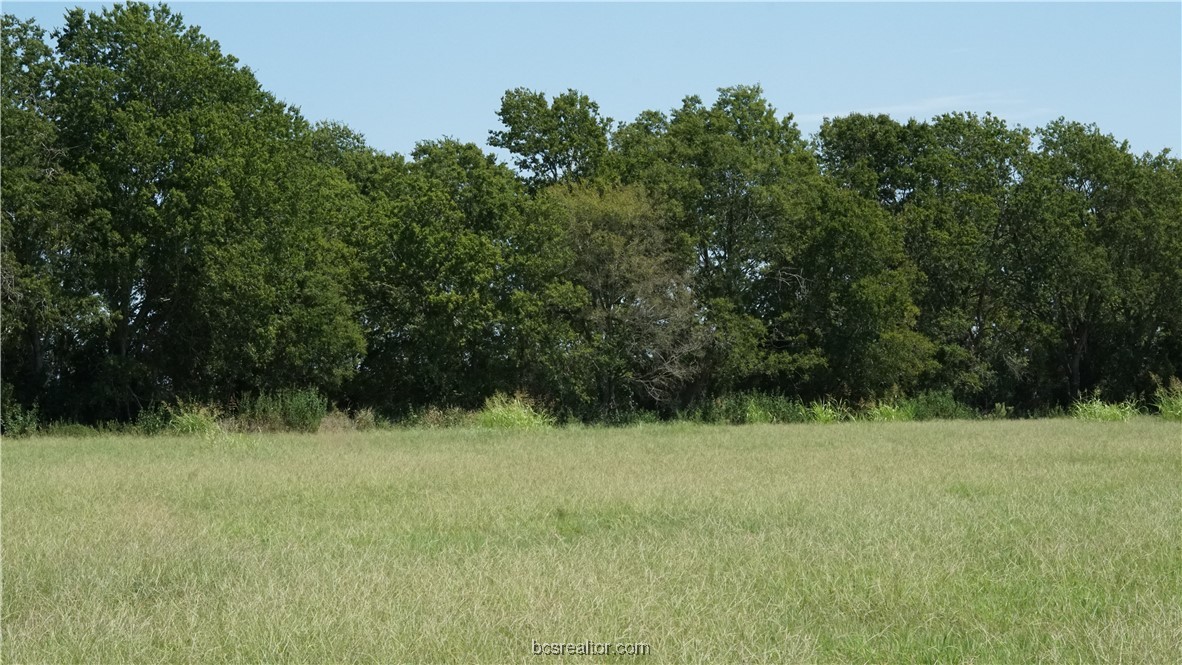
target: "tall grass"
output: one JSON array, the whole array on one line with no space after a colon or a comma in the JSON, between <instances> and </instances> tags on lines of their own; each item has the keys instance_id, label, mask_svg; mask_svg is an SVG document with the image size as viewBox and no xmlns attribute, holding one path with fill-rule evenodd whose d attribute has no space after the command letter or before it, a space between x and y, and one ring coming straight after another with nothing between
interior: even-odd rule
<instances>
[{"instance_id":1,"label":"tall grass","mask_svg":"<svg viewBox=\"0 0 1182 665\"><path fill-rule=\"evenodd\" d=\"M555 423L555 419L547 413L526 395L519 393L511 397L498 392L486 400L484 406L475 416L475 424L481 428L523 430L552 427Z\"/></svg>"},{"instance_id":2,"label":"tall grass","mask_svg":"<svg viewBox=\"0 0 1182 665\"><path fill-rule=\"evenodd\" d=\"M1139 417L1117 428L1066 419L744 427L704 426L554 429L541 436L507 430L401 430L317 435L262 434L239 438L240 446L207 445L200 437L5 440L3 454L3 663L260 662L543 663L530 652L531 640L645 642L653 647L648 658L615 658L627 663L1026 663L1176 663L1182 619L1178 506L1182 504L1177 423Z\"/></svg>"},{"instance_id":3,"label":"tall grass","mask_svg":"<svg viewBox=\"0 0 1182 665\"><path fill-rule=\"evenodd\" d=\"M709 423L748 424L789 423L803 423L812 422L826 424L858 419L877 421L901 421L949 419L971 419L979 417L975 410L956 401L951 392L928 392L909 398L872 402L859 411L851 408L843 401L830 399L818 400L806 404L797 399L752 392L727 395L715 399L691 414L691 419Z\"/></svg>"},{"instance_id":4,"label":"tall grass","mask_svg":"<svg viewBox=\"0 0 1182 665\"><path fill-rule=\"evenodd\" d=\"M300 389L298 390L286 390L270 393L266 392L246 396L238 402L236 412L234 416L235 428L246 431L265 432L291 431L302 432L316 432L328 412L328 401L314 389Z\"/></svg>"},{"instance_id":5,"label":"tall grass","mask_svg":"<svg viewBox=\"0 0 1182 665\"><path fill-rule=\"evenodd\" d=\"M213 435L222 431L218 420L221 414L219 409L211 406L182 402L177 405L168 407L170 418L168 428L171 433L179 435L199 435L204 436Z\"/></svg>"},{"instance_id":6,"label":"tall grass","mask_svg":"<svg viewBox=\"0 0 1182 665\"><path fill-rule=\"evenodd\" d=\"M131 432L150 436L163 434L178 435L211 435L222 431L220 420L222 413L218 407L193 402L182 401L175 404L158 404L141 410Z\"/></svg>"},{"instance_id":7,"label":"tall grass","mask_svg":"<svg viewBox=\"0 0 1182 665\"><path fill-rule=\"evenodd\" d=\"M901 401L900 406L912 415L914 420L924 421L929 420L956 420L973 419L978 417L977 411L957 401L951 391L928 391Z\"/></svg>"},{"instance_id":8,"label":"tall grass","mask_svg":"<svg viewBox=\"0 0 1182 665\"><path fill-rule=\"evenodd\" d=\"M916 420L916 412L914 404L909 402L878 402L868 405L862 412L862 417L867 420L878 422L906 422Z\"/></svg>"},{"instance_id":9,"label":"tall grass","mask_svg":"<svg viewBox=\"0 0 1182 665\"><path fill-rule=\"evenodd\" d=\"M822 424L830 424L839 422L848 419L849 415L849 410L843 403L827 400L823 401L814 401L808 406L806 411L809 421Z\"/></svg>"},{"instance_id":10,"label":"tall grass","mask_svg":"<svg viewBox=\"0 0 1182 665\"><path fill-rule=\"evenodd\" d=\"M1182 381L1177 377L1172 377L1167 385L1159 386L1155 393L1155 405L1160 415L1167 420L1176 421L1182 421Z\"/></svg>"},{"instance_id":11,"label":"tall grass","mask_svg":"<svg viewBox=\"0 0 1182 665\"><path fill-rule=\"evenodd\" d=\"M1127 422L1140 411L1135 402L1128 400L1117 403L1107 403L1101 400L1098 394L1094 394L1090 397L1078 400L1072 405L1071 412L1072 417L1079 420L1109 422Z\"/></svg>"},{"instance_id":12,"label":"tall grass","mask_svg":"<svg viewBox=\"0 0 1182 665\"><path fill-rule=\"evenodd\" d=\"M761 424L805 422L809 419L806 407L798 400L781 396L755 392L729 394L715 398L693 413L692 419L710 423L741 424Z\"/></svg>"},{"instance_id":13,"label":"tall grass","mask_svg":"<svg viewBox=\"0 0 1182 665\"><path fill-rule=\"evenodd\" d=\"M402 425L415 428L430 429L454 428L474 425L475 420L475 413L458 407L451 407L443 408L435 406L431 406L413 411L398 422Z\"/></svg>"}]
</instances>

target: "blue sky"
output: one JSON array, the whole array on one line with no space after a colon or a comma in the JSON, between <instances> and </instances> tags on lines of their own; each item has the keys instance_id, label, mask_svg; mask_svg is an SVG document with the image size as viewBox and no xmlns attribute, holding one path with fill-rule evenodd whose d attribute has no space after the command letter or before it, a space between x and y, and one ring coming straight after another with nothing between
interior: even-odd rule
<instances>
[{"instance_id":1,"label":"blue sky","mask_svg":"<svg viewBox=\"0 0 1182 665\"><path fill-rule=\"evenodd\" d=\"M642 109L670 110L691 93L711 102L718 86L757 82L781 113L792 112L806 135L816 130L822 118L854 112L884 112L903 120L957 110L996 113L1013 124L1035 127L1059 116L1096 124L1141 152L1168 149L1182 155L1182 3L1124 4L910 3L638 4L178 3L169 4L254 71L264 87L302 110L309 119L337 119L365 135L370 144L385 151L409 152L417 141L448 136L485 145L503 91L520 85L553 94L576 87L598 102L603 113L618 120L633 119ZM56 27L67 6L101 7L94 3L5 3L3 11Z\"/></svg>"}]
</instances>

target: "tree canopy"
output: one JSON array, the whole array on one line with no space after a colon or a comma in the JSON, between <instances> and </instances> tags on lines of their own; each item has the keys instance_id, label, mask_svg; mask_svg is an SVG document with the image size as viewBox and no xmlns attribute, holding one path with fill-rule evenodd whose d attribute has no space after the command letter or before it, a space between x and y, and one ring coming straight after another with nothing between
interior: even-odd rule
<instances>
[{"instance_id":1,"label":"tree canopy","mask_svg":"<svg viewBox=\"0 0 1182 665\"><path fill-rule=\"evenodd\" d=\"M926 120L855 114L826 120L812 138L770 104L758 86L734 86L617 124L577 89L556 94L519 88L505 92L488 143L512 154L509 165L472 143L426 139L408 156L369 148L360 132L337 123L313 123L263 89L248 69L167 6L133 3L95 12L74 9L54 36L9 14L3 17L2 105L3 176L0 273L4 403L38 408L49 419L126 420L157 404L186 399L227 403L248 394L292 388L314 388L346 408L372 407L391 416L430 406L475 406L497 391L527 391L567 418L612 420L640 410L669 415L732 392L760 391L808 399L869 400L939 390L985 410L1000 402L1029 412L1059 406L1095 390L1112 399L1142 396L1182 369L1182 168L1168 152L1140 155L1098 127L1061 119L1037 128L1013 127L997 116L953 113Z\"/></svg>"}]
</instances>

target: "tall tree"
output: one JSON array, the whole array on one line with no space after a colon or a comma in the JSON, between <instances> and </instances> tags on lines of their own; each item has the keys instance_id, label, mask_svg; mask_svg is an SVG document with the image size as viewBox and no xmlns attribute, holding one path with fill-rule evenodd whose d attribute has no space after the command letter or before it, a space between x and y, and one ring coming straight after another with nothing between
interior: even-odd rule
<instances>
[{"instance_id":1,"label":"tall tree","mask_svg":"<svg viewBox=\"0 0 1182 665\"><path fill-rule=\"evenodd\" d=\"M920 311L912 299L917 273L904 252L902 229L874 202L840 187L828 178L816 177L793 196L795 202L777 231L766 240L770 253L761 284L759 312L768 325L768 380L760 387L784 390L814 398L829 396L856 399L915 389L923 374L932 369L932 343L915 328Z\"/></svg>"},{"instance_id":2,"label":"tall tree","mask_svg":"<svg viewBox=\"0 0 1182 665\"><path fill-rule=\"evenodd\" d=\"M767 320L757 309L756 297L762 280L769 279L769 239L778 233L804 183L814 175L817 167L790 115L780 118L756 85L720 89L717 100L708 107L697 97L689 97L668 119L649 111L616 132L621 172L667 202L671 219L667 234L675 246L685 246L694 265L694 291L714 332L702 389L708 392L733 388L783 361L769 356Z\"/></svg>"},{"instance_id":3,"label":"tall tree","mask_svg":"<svg viewBox=\"0 0 1182 665\"><path fill-rule=\"evenodd\" d=\"M545 93L518 88L504 93L498 115L505 129L490 131L489 145L506 149L514 155L514 163L525 175L530 187L535 190L559 182L572 182L594 177L601 172L608 154L608 136L612 120L600 115L598 105L583 94L573 89L556 96L548 103Z\"/></svg>"},{"instance_id":4,"label":"tall tree","mask_svg":"<svg viewBox=\"0 0 1182 665\"><path fill-rule=\"evenodd\" d=\"M823 172L832 177L841 185L880 203L884 208L894 213L899 213L917 185L913 159L926 139L927 125L913 119L904 125L886 115L852 114L848 116L825 119L815 139L818 159Z\"/></svg>"},{"instance_id":5,"label":"tall tree","mask_svg":"<svg viewBox=\"0 0 1182 665\"><path fill-rule=\"evenodd\" d=\"M1176 369L1177 303L1178 273L1179 231L1177 163L1164 157L1136 159L1128 148L1094 126L1058 120L1038 130L1040 146L1024 175L1020 190L1021 224L1011 245L1026 325L1022 336L1030 348L1029 400L1039 402L1066 402L1095 387L1113 388L1113 396L1128 395L1134 387L1149 388L1150 373L1171 372ZM1123 357L1126 362L1115 365L1110 360Z\"/></svg>"},{"instance_id":6,"label":"tall tree","mask_svg":"<svg viewBox=\"0 0 1182 665\"><path fill-rule=\"evenodd\" d=\"M641 407L669 410L677 406L685 388L695 379L706 342L706 330L691 292L689 269L670 250L664 238L660 214L640 187L612 187L604 190L583 186L572 190L560 189L549 191L562 210L572 263L566 275L580 291L583 305L572 313L572 326L579 335L578 345L568 351L580 359L572 379L581 384L575 391L589 402L582 412L612 418Z\"/></svg>"},{"instance_id":7,"label":"tall tree","mask_svg":"<svg viewBox=\"0 0 1182 665\"><path fill-rule=\"evenodd\" d=\"M88 359L75 378L81 393L96 394L90 417L127 417L151 401L181 396L207 398L290 384L332 386L354 367L362 342L344 293L338 266L349 264L343 243L329 230L337 221L342 182L316 166L307 123L260 89L252 74L167 7L131 4L93 13L71 10L58 37L60 64L54 97L59 100L58 125L68 167L88 178L97 189L96 219L75 249L85 259L82 271L113 322L108 331L85 342Z\"/></svg>"},{"instance_id":8,"label":"tall tree","mask_svg":"<svg viewBox=\"0 0 1182 665\"><path fill-rule=\"evenodd\" d=\"M910 161L915 184L901 217L906 230L908 252L924 278L917 300L921 309L920 328L936 345L940 367L933 377L936 387L953 389L962 397L988 401L987 394L1006 394L1021 375L1022 342L1013 334L1021 319L1015 307L1006 252L1019 211L1015 205L1015 189L1020 183L1031 139L1028 130L1009 128L1004 121L991 115L945 114L928 123Z\"/></svg>"},{"instance_id":9,"label":"tall tree","mask_svg":"<svg viewBox=\"0 0 1182 665\"><path fill-rule=\"evenodd\" d=\"M363 301L370 349L355 389L382 395L382 407L390 411L431 404L474 406L496 389L515 389L515 342L511 300L522 275L509 269L515 264L513 254L530 246L529 238L520 236L530 214L528 197L513 172L473 145L448 140L420 143L413 154L414 161L404 166L389 164L390 174L374 195L384 208L374 219L362 250L368 269Z\"/></svg>"},{"instance_id":10,"label":"tall tree","mask_svg":"<svg viewBox=\"0 0 1182 665\"><path fill-rule=\"evenodd\" d=\"M0 339L4 366L4 403L12 399L27 407L37 403L52 414L55 405L68 397L61 391L59 377L72 373L78 344L87 337L100 333L110 319L82 283L80 259L72 248L91 218L86 206L95 193L86 180L68 170L55 123L57 100L53 94L57 59L44 39L44 31L31 22L4 15L0 21L3 51L0 55L0 131L3 148L3 195L0 199L0 289L3 311Z\"/></svg>"}]
</instances>

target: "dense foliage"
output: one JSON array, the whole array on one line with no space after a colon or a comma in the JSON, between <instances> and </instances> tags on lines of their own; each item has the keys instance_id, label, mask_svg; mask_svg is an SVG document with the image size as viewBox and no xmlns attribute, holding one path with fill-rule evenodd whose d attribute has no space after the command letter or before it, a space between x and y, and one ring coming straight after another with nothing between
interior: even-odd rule
<instances>
[{"instance_id":1,"label":"dense foliage","mask_svg":"<svg viewBox=\"0 0 1182 665\"><path fill-rule=\"evenodd\" d=\"M829 119L811 139L750 85L722 89L711 104L692 96L670 112L646 111L630 122L613 122L580 92L507 91L489 144L509 150L515 170L476 146L449 140L424 141L408 156L382 154L347 126L310 122L262 89L250 71L163 5L129 4L93 14L75 8L51 41L34 23L3 17L2 351L4 403L11 414L38 413L42 421L127 421L181 402L233 405L256 396L315 390L342 407L398 416L433 408L476 408L494 395L522 392L561 418L616 421L643 411L672 416L761 393L801 403L888 404L911 395L940 394L985 411L1000 403L1027 412L1065 406L1088 394L1112 401L1149 398L1182 369L1182 165L1165 153L1139 155L1098 128L1061 119L1031 131L990 115L950 114L924 121L857 115Z\"/></svg>"}]
</instances>

